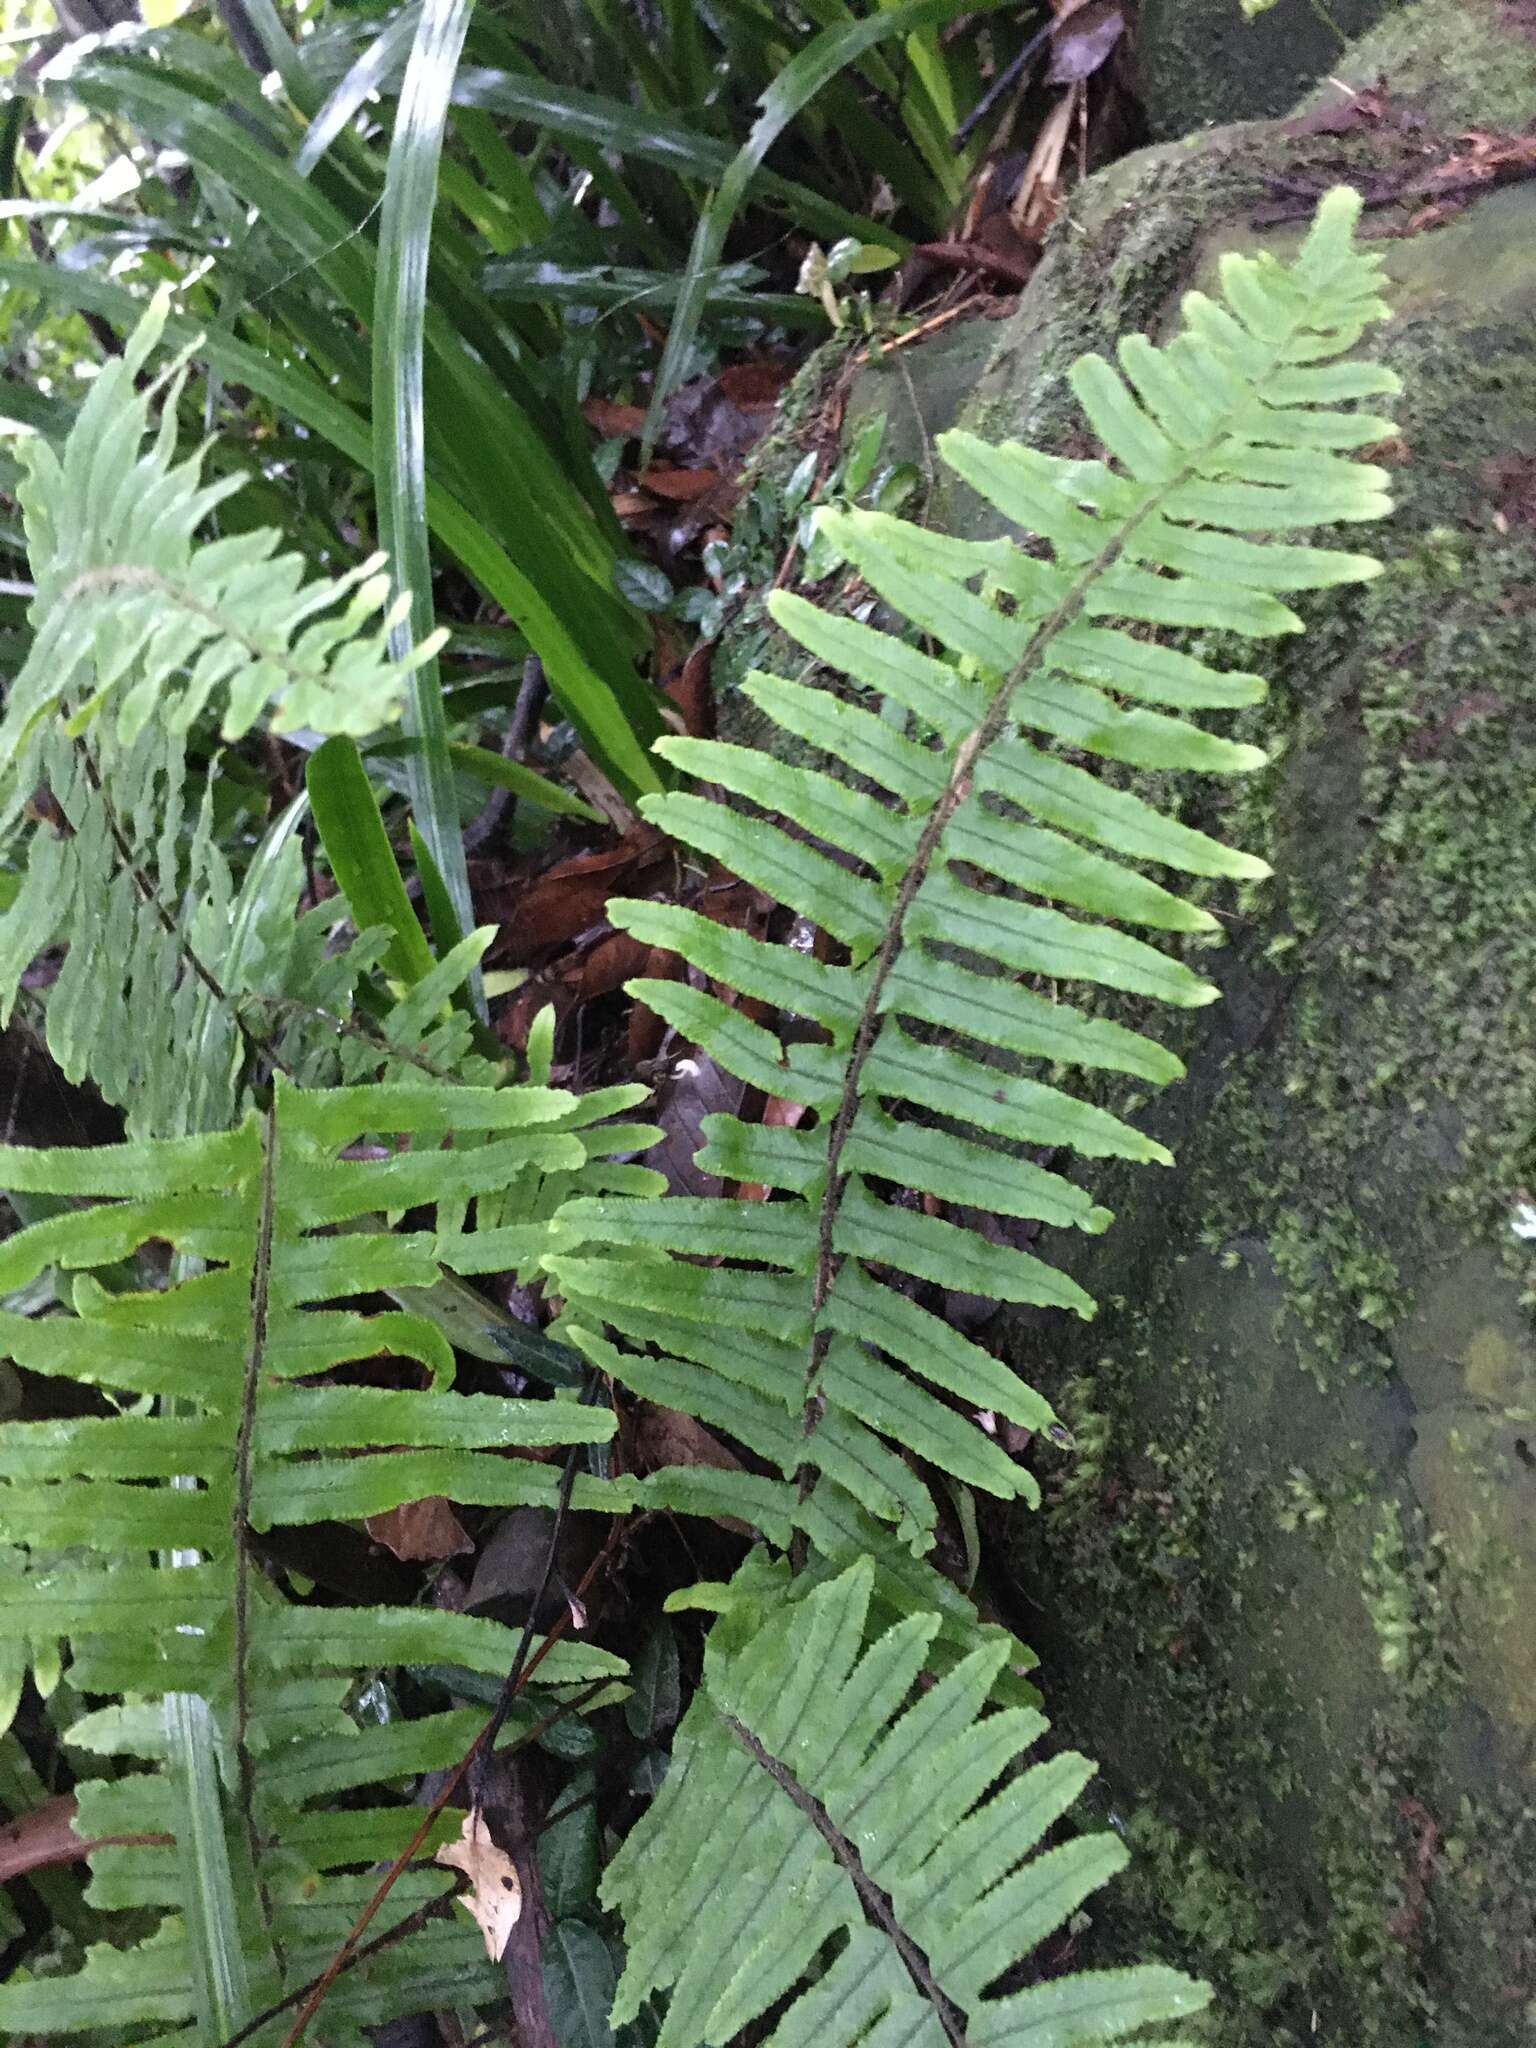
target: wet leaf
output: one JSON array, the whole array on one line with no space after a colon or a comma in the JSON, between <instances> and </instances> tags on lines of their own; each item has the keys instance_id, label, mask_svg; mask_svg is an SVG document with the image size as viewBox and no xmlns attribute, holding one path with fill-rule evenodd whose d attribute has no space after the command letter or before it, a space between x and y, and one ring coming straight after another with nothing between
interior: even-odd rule
<instances>
[{"instance_id":1,"label":"wet leaf","mask_svg":"<svg viewBox=\"0 0 1536 2048\"><path fill-rule=\"evenodd\" d=\"M671 601L674 593L672 583L663 571L653 564L630 559L616 561L613 573L614 584L617 592L643 612L662 611Z\"/></svg>"},{"instance_id":2,"label":"wet leaf","mask_svg":"<svg viewBox=\"0 0 1536 2048\"><path fill-rule=\"evenodd\" d=\"M669 1619L663 1616L646 1636L631 1666L631 1693L624 1705L625 1720L632 1734L641 1741L659 1735L676 1723L681 1707L680 1668L675 1631Z\"/></svg>"}]
</instances>

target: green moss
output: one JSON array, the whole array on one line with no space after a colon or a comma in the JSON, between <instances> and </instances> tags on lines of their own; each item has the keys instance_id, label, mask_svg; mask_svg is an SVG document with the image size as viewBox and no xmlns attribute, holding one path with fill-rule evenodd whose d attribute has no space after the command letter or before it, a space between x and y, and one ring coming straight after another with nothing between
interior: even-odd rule
<instances>
[{"instance_id":1,"label":"green moss","mask_svg":"<svg viewBox=\"0 0 1536 2048\"><path fill-rule=\"evenodd\" d=\"M1529 122L1536 69L1536 38L1500 0L1420 0L1418 4L1395 10L1355 43L1335 73L1348 83L1365 86L1387 77L1397 98L1424 108L1443 129L1453 132L1460 127L1524 129Z\"/></svg>"},{"instance_id":2,"label":"green moss","mask_svg":"<svg viewBox=\"0 0 1536 2048\"><path fill-rule=\"evenodd\" d=\"M1158 134L1179 135L1210 122L1229 122L1282 113L1319 78L1337 65L1349 39L1371 24L1394 0L1277 0L1253 19L1227 0L1146 0L1138 24L1139 66L1150 124Z\"/></svg>"}]
</instances>

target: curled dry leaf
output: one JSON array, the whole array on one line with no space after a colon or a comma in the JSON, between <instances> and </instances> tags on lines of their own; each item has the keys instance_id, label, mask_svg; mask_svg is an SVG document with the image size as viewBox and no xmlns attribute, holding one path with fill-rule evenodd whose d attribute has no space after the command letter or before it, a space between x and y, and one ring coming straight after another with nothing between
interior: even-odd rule
<instances>
[{"instance_id":1,"label":"curled dry leaf","mask_svg":"<svg viewBox=\"0 0 1536 2048\"><path fill-rule=\"evenodd\" d=\"M434 1856L439 1864L462 1871L468 1878L472 1889L458 1899L481 1929L490 1961L499 1963L522 1912L522 1890L513 1859L492 1842L483 1814L476 1808L464 1816L459 1840L441 1845Z\"/></svg>"},{"instance_id":2,"label":"curled dry leaf","mask_svg":"<svg viewBox=\"0 0 1536 2048\"><path fill-rule=\"evenodd\" d=\"M365 1526L371 1539L382 1544L402 1561L439 1561L474 1550L473 1542L445 1497L430 1496L366 1518Z\"/></svg>"}]
</instances>

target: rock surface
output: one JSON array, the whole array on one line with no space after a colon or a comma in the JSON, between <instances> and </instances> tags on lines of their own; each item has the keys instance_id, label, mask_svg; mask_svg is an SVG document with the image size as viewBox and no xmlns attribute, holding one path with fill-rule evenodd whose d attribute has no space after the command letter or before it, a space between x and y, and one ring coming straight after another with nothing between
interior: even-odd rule
<instances>
[{"instance_id":1,"label":"rock surface","mask_svg":"<svg viewBox=\"0 0 1536 2048\"><path fill-rule=\"evenodd\" d=\"M1396 314L1378 345L1405 382L1393 445L1400 511L1367 541L1388 565L1378 582L1311 605L1306 638L1282 645L1270 704L1229 727L1272 750L1271 770L1206 805L1204 822L1273 862L1277 879L1247 897L1213 895L1233 943L1201 958L1228 998L1189 1026L1187 1081L1136 1110L1178 1153L1177 1169L1092 1177L1120 1219L1106 1237L1057 1250L1102 1303L1097 1323L1015 1320L1006 1341L1074 1425L1077 1453L1044 1471L1045 1508L994 1533L995 1597L1043 1655L1046 1698L1066 1734L1101 1760L1104 1807L1140 1853L1089 1942L1109 1957L1154 1952L1209 1974L1222 1995L1205 2037L1241 2048L1516 2048L1536 2026L1536 1094L1536 180L1488 191L1454 217L1385 242ZM1397 12L1331 66L1351 86L1387 81L1386 115L1322 123L1254 122L1141 152L1087 183L1011 319L905 351L858 380L846 428L885 410L893 449L932 465L932 437L956 418L989 436L1071 446L1066 364L1132 326L1156 332L1224 247L1292 247L1298 228L1253 225L1284 193L1349 178L1375 192L1452 157L1464 132L1529 122L1536 109L1536 36L1496 0L1427 0ZM975 532L979 508L941 486L928 497L934 521ZM1374 216L1401 231L1417 211L1412 201Z\"/></svg>"},{"instance_id":2,"label":"rock surface","mask_svg":"<svg viewBox=\"0 0 1536 2048\"><path fill-rule=\"evenodd\" d=\"M1179 136L1211 123L1283 113L1337 64L1349 40L1374 24L1397 0L1278 0L1250 19L1237 0L1142 0L1137 29L1138 76L1150 126L1157 137Z\"/></svg>"}]
</instances>

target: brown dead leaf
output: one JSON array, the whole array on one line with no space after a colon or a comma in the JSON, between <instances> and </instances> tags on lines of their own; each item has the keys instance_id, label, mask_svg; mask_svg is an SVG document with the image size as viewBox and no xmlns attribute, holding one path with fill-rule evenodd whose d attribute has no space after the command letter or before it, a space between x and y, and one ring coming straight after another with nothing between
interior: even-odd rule
<instances>
[{"instance_id":1,"label":"brown dead leaf","mask_svg":"<svg viewBox=\"0 0 1536 2048\"><path fill-rule=\"evenodd\" d=\"M430 1496L364 1519L369 1536L389 1549L400 1561L439 1561L474 1550L472 1541L445 1497Z\"/></svg>"},{"instance_id":2,"label":"brown dead leaf","mask_svg":"<svg viewBox=\"0 0 1536 2048\"><path fill-rule=\"evenodd\" d=\"M642 1002L634 1001L629 1014L626 1035L626 1055L631 1070L639 1070L648 1062L659 1057L667 1029L666 1020ZM677 954L658 948L652 948L641 970L644 978L656 980L675 980L685 977L684 963Z\"/></svg>"},{"instance_id":3,"label":"brown dead leaf","mask_svg":"<svg viewBox=\"0 0 1536 2048\"><path fill-rule=\"evenodd\" d=\"M73 1794L63 1794L0 1824L0 1883L41 1868L58 1867L84 1858L93 1848L105 1846L159 1846L171 1844L173 1836L158 1834L122 1835L90 1840L75 1833L76 1802Z\"/></svg>"},{"instance_id":4,"label":"brown dead leaf","mask_svg":"<svg viewBox=\"0 0 1536 2048\"><path fill-rule=\"evenodd\" d=\"M441 1844L433 1860L442 1865L460 1870L470 1879L471 1891L458 1899L480 1927L490 1961L499 1963L523 1908L521 1886L513 1859L492 1842L483 1814L474 1809L464 1816L459 1841Z\"/></svg>"},{"instance_id":5,"label":"brown dead leaf","mask_svg":"<svg viewBox=\"0 0 1536 2048\"><path fill-rule=\"evenodd\" d=\"M608 897L621 890L639 894L658 883L671 861L662 837L650 827L639 823L618 845L583 853L555 864L529 883L519 881L486 890L481 906L482 913L502 926L491 955L497 965L526 965L540 954L569 942L582 932L602 922Z\"/></svg>"},{"instance_id":6,"label":"brown dead leaf","mask_svg":"<svg viewBox=\"0 0 1536 2048\"><path fill-rule=\"evenodd\" d=\"M646 416L644 408L599 397L589 397L581 406L583 417L604 439L633 438L642 432Z\"/></svg>"},{"instance_id":7,"label":"brown dead leaf","mask_svg":"<svg viewBox=\"0 0 1536 2048\"><path fill-rule=\"evenodd\" d=\"M702 497L720 485L723 480L719 471L711 467L693 468L678 468L653 466L640 474L637 481L641 488L655 496L671 502L690 503Z\"/></svg>"},{"instance_id":8,"label":"brown dead leaf","mask_svg":"<svg viewBox=\"0 0 1536 2048\"><path fill-rule=\"evenodd\" d=\"M692 737L712 738L715 730L715 705L711 677L713 642L704 641L695 646L676 673L664 684L664 693L681 715L684 731Z\"/></svg>"},{"instance_id":9,"label":"brown dead leaf","mask_svg":"<svg viewBox=\"0 0 1536 2048\"><path fill-rule=\"evenodd\" d=\"M664 1135L643 1157L643 1163L664 1175L671 1193L714 1196L720 1192L720 1180L697 1166L695 1156L703 1143L702 1118L713 1113L734 1113L740 1108L744 1086L701 1052L678 1061L667 1079L658 1090L655 1120Z\"/></svg>"},{"instance_id":10,"label":"brown dead leaf","mask_svg":"<svg viewBox=\"0 0 1536 2048\"><path fill-rule=\"evenodd\" d=\"M1070 83L1090 76L1106 62L1125 32L1124 14L1115 0L1087 0L1087 4L1074 9L1070 21L1059 28L1053 40L1053 52L1048 74L1050 83Z\"/></svg>"},{"instance_id":11,"label":"brown dead leaf","mask_svg":"<svg viewBox=\"0 0 1536 2048\"><path fill-rule=\"evenodd\" d=\"M719 381L721 389L734 405L744 411L760 410L772 412L788 380L789 370L786 364L770 361L756 361L732 365L721 372Z\"/></svg>"},{"instance_id":12,"label":"brown dead leaf","mask_svg":"<svg viewBox=\"0 0 1536 2048\"><path fill-rule=\"evenodd\" d=\"M621 522L631 523L637 520L647 519L655 512L655 500L646 493L634 490L620 489L609 493L610 507Z\"/></svg>"},{"instance_id":13,"label":"brown dead leaf","mask_svg":"<svg viewBox=\"0 0 1536 2048\"><path fill-rule=\"evenodd\" d=\"M631 1419L631 1443L637 1471L643 1473L669 1466L703 1466L726 1471L742 1471L742 1462L710 1430L686 1413L642 1401L636 1403Z\"/></svg>"}]
</instances>

